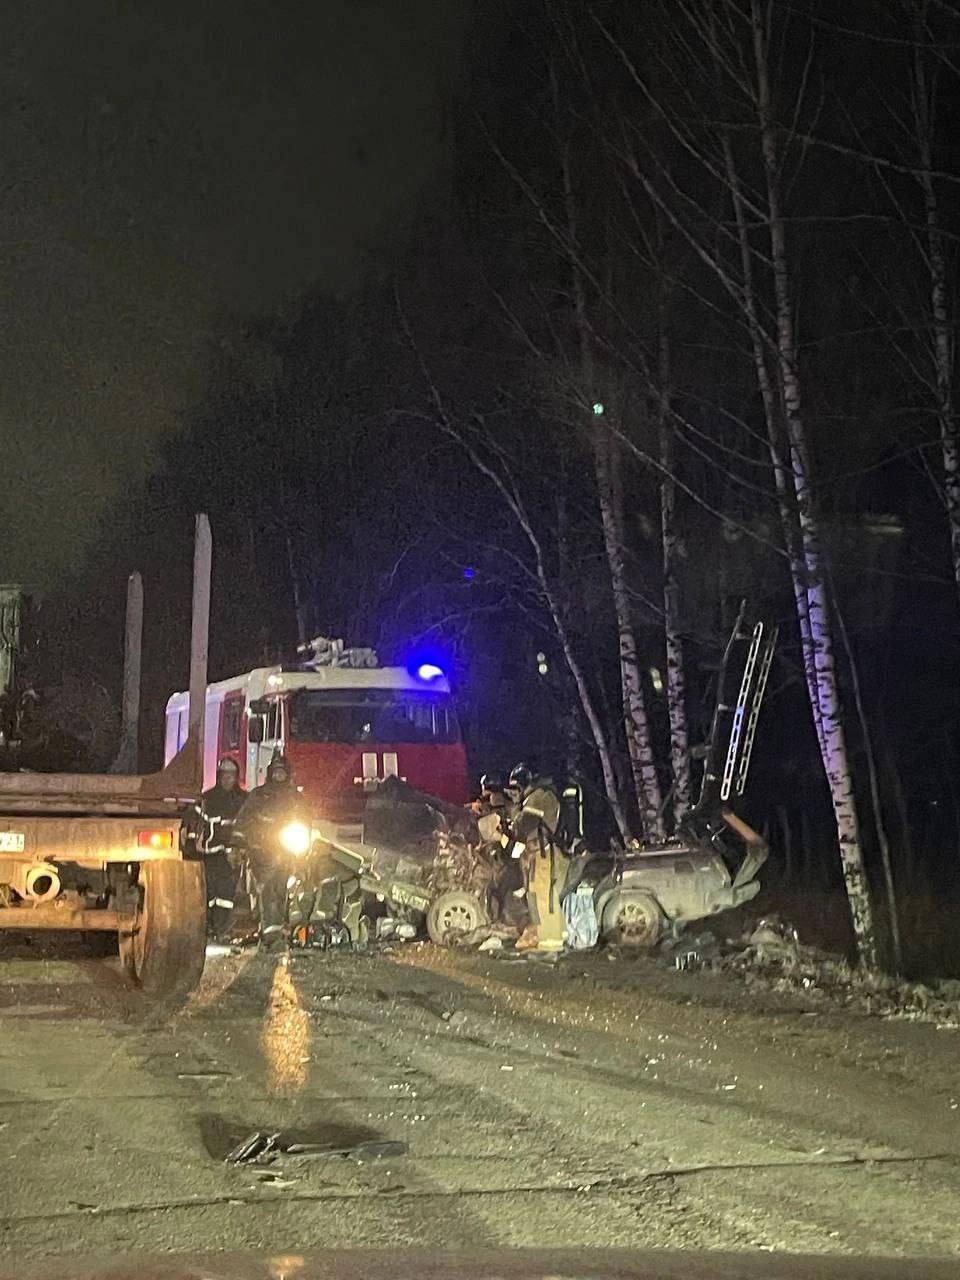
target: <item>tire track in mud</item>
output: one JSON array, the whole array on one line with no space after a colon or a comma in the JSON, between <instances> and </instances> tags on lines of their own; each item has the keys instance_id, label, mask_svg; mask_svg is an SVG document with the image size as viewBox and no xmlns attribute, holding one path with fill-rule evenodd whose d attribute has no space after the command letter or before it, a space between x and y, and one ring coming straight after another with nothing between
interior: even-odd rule
<instances>
[{"instance_id":1,"label":"tire track in mud","mask_svg":"<svg viewBox=\"0 0 960 1280\"><path fill-rule=\"evenodd\" d=\"M545 985L560 976L551 970L510 968L497 975L474 971L470 958L442 952L438 966L434 955L408 951L396 957L402 965L440 976L486 996L493 1008L499 1007L533 1023L551 1026L583 1037L608 1037L608 1062L622 1060L629 1045L655 1057L656 1078L645 1072L651 1060L634 1058L631 1070L644 1072L648 1085L660 1087L665 1100L676 1106L691 1098L705 1101L704 1077L724 1094L722 1109L738 1113L746 1130L759 1118L766 1134L772 1122L819 1145L819 1140L843 1141L849 1146L884 1147L884 1155L960 1156L960 1112L943 1099L942 1114L931 1114L931 1098L926 1091L912 1099L900 1092L893 1107L889 1080L832 1058L802 1057L803 1044L742 1043L735 1013L727 1011L720 1015L651 995L599 990L585 991L575 978L559 992ZM621 1067L607 1065L595 1067L598 1077L605 1073L614 1085ZM521 976L535 979L529 990L517 985ZM673 1074L669 1082L661 1077L667 1069Z\"/></svg>"},{"instance_id":2,"label":"tire track in mud","mask_svg":"<svg viewBox=\"0 0 960 1280\"><path fill-rule=\"evenodd\" d=\"M953 1207L960 1182L955 1156L939 1125L927 1151L906 1148L903 1163L890 1161L899 1154L888 1136L886 1144L863 1149L862 1131L847 1124L824 1129L822 1113L798 1114L791 1108L771 1108L769 1098L731 1106L729 1099L705 1088L695 1072L687 1071L688 1083L680 1086L643 1078L635 1064L633 1081L626 1080L624 1045L609 1032L587 1034L606 1050L605 1067L587 1067L585 1075L602 1092L612 1091L613 1115L621 1115L638 1089L657 1098L646 1114L675 1127L679 1137L688 1119L700 1120L695 1139L716 1154L717 1169L695 1170L694 1177L707 1190L714 1209L706 1217L726 1224L721 1240L730 1241L730 1228L740 1226L755 1245L837 1251L837 1241L858 1233L864 1249L883 1239L894 1252L911 1249L911 1237L924 1236L926 1252L956 1251L960 1244ZM535 1026L563 1027L569 1020L584 1036L582 1011L571 1011L567 1021L538 992L518 991L509 981L491 987L486 976L467 973L466 991L482 990L495 1009L491 1025L497 1027L496 1000L504 985L508 987L510 1017L528 1017ZM611 1018L625 1033L627 1055L646 1035L628 1008L629 1017ZM810 1145L813 1135L825 1136L846 1172L825 1166L830 1152ZM848 1221L842 1205L851 1197L863 1202L860 1229ZM860 1083L861 1074L844 1067L839 1078L847 1089ZM456 982L464 976L459 968L443 964L441 977ZM754 1140L738 1159L730 1159L743 1133ZM910 1219L912 1207L915 1224L913 1233L898 1232L897 1223ZM876 1111L872 1137L883 1133L883 1109ZM869 1196L853 1186L852 1180L872 1182ZM882 1096L881 1081L871 1081L874 1103ZM803 1067L792 1062L788 1090ZM577 1071L577 1062L564 1062L561 1069L568 1075ZM780 1055L772 1055L771 1074L781 1071ZM404 962L417 969L416 953L405 952ZM935 1157L928 1167L910 1156ZM425 971L437 977L427 954ZM538 968L526 979L536 985ZM725 1157L717 1148L719 1139L727 1149ZM817 1158L802 1159L796 1148ZM782 1166L775 1174L769 1170L774 1162ZM776 1159L777 1146L786 1158ZM950 1162L936 1162L945 1153ZM659 1070L673 1068L668 1060ZM851 1129L858 1142L850 1143Z\"/></svg>"}]
</instances>

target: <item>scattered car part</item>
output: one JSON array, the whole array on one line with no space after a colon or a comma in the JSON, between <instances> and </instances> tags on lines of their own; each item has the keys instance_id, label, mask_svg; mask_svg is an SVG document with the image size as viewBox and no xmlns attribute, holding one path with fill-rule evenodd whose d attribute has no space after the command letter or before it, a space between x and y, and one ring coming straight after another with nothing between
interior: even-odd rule
<instances>
[{"instance_id":1,"label":"scattered car part","mask_svg":"<svg viewBox=\"0 0 960 1280\"><path fill-rule=\"evenodd\" d=\"M273 1163L279 1156L314 1160L338 1158L351 1158L360 1161L394 1157L408 1154L409 1144L403 1141L364 1140L347 1146L338 1146L327 1143L310 1143L291 1141L284 1137L283 1131L256 1131L224 1156L224 1162L232 1164Z\"/></svg>"},{"instance_id":2,"label":"scattered car part","mask_svg":"<svg viewBox=\"0 0 960 1280\"><path fill-rule=\"evenodd\" d=\"M307 1144L293 1143L283 1149L282 1154L294 1157L313 1160L339 1158L348 1158L363 1161L401 1156L409 1153L409 1144L403 1141L365 1141L350 1146L342 1147L326 1146L319 1144Z\"/></svg>"},{"instance_id":3,"label":"scattered car part","mask_svg":"<svg viewBox=\"0 0 960 1280\"><path fill-rule=\"evenodd\" d=\"M271 1133L258 1131L251 1135L228 1153L224 1158L225 1163L237 1164L254 1162L276 1150L281 1131L276 1131Z\"/></svg>"}]
</instances>

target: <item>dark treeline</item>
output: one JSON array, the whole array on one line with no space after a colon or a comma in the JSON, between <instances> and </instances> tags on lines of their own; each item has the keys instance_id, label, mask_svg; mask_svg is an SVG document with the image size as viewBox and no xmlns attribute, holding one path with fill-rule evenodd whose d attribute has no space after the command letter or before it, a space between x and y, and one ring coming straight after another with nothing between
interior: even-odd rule
<instances>
[{"instance_id":1,"label":"dark treeline","mask_svg":"<svg viewBox=\"0 0 960 1280\"><path fill-rule=\"evenodd\" d=\"M453 661L473 763L483 769L526 755L587 779L596 837L668 834L697 785L697 747L708 727L717 661L742 596L782 630L746 809L775 845L767 881L801 928L895 965L891 887L899 904L904 964L915 969L959 964L948 921L960 884L959 682L960 472L954 390L958 160L952 127L960 80L960 14L944 0L825 4L820 0L646 0L640 5L530 0L486 6L472 38L470 75L449 111L449 158L403 241L371 252L362 284L338 297L314 289L272 315L245 318L211 350L208 393L158 459L151 481L116 505L80 577L44 607L42 668L53 685L86 673L116 687L124 574L140 566L147 585L144 756L156 761L163 700L186 679L191 512L209 510L216 540L213 676L272 660L311 633L337 634L401 659L413 644L434 643Z\"/></svg>"}]
</instances>

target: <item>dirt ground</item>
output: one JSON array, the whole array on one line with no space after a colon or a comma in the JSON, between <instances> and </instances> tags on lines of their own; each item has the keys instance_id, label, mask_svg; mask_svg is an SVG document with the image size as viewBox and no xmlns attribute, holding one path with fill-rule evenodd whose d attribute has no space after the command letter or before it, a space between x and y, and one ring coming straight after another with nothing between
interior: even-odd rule
<instances>
[{"instance_id":1,"label":"dirt ground","mask_svg":"<svg viewBox=\"0 0 960 1280\"><path fill-rule=\"evenodd\" d=\"M744 987L734 976L676 972L660 962L592 954L549 963L443 951L419 943L360 954L294 954L288 962L251 955L209 957L201 988L183 1010L161 1016L125 985L115 961L91 956L78 943L0 938L0 1275L23 1275L24 1264L47 1257L176 1252L423 1247L468 1250L507 1246L702 1249L960 1259L960 1031L862 1016ZM375 1161L285 1158L268 1167L224 1164L225 1152L256 1130L283 1130L301 1140L344 1146L371 1139L408 1143L408 1152Z\"/></svg>"}]
</instances>

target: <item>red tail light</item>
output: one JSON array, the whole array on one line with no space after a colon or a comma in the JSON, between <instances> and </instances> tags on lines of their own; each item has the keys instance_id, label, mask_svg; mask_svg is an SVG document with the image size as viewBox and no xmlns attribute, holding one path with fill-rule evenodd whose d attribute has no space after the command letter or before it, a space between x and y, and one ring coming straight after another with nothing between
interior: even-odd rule
<instances>
[{"instance_id":1,"label":"red tail light","mask_svg":"<svg viewBox=\"0 0 960 1280\"><path fill-rule=\"evenodd\" d=\"M138 847L156 850L172 850L174 846L174 831L168 830L139 830L137 841Z\"/></svg>"}]
</instances>

